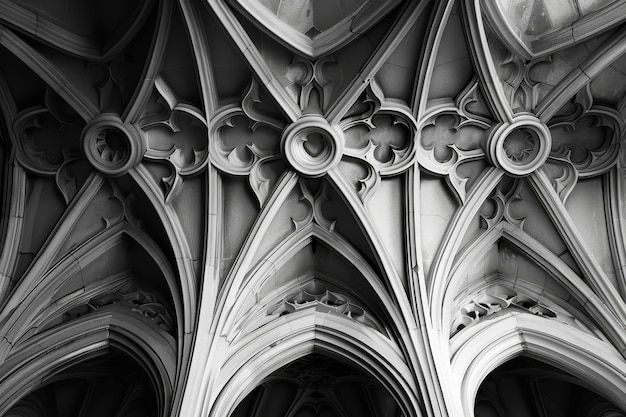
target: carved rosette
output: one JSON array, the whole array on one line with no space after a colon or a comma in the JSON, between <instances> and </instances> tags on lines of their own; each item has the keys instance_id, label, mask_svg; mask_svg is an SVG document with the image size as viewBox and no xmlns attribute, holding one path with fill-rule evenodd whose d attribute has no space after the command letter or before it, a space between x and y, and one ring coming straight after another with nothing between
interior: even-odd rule
<instances>
[{"instance_id":1,"label":"carved rosette","mask_svg":"<svg viewBox=\"0 0 626 417\"><path fill-rule=\"evenodd\" d=\"M521 115L512 123L506 123L502 124L492 131L489 140L489 157L493 165L502 168L510 175L518 177L528 175L542 166L550 154L551 146L551 139L550 130L534 116L528 115Z\"/></svg>"},{"instance_id":2,"label":"carved rosette","mask_svg":"<svg viewBox=\"0 0 626 417\"><path fill-rule=\"evenodd\" d=\"M281 143L281 150L284 157L293 168L301 174L308 177L319 177L324 175L338 164L343 154L343 132L335 126L331 126L323 117L310 115L303 117L286 128L283 132Z\"/></svg>"},{"instance_id":3,"label":"carved rosette","mask_svg":"<svg viewBox=\"0 0 626 417\"><path fill-rule=\"evenodd\" d=\"M276 117L276 112L271 110L271 103L263 97L261 87L254 79L240 103L223 106L212 118L209 125L210 149L210 158L213 165L226 174L249 177L249 181L261 205L269 194L269 183L268 172L284 162L305 178L320 178L337 167L344 158L365 166L367 177L359 180L362 187L358 193L363 202L383 176L397 175L411 166L415 158L415 147L414 142L417 131L417 123L408 107L386 100L380 88L372 81L363 95L354 105L348 116L337 122L330 121L320 113L307 112L290 124ZM320 59L314 63L304 60L295 60L291 67L303 67L302 71L293 71L294 82L291 86L303 110L309 108L311 92L315 88L324 101L324 89L330 82L322 74L322 67L333 60Z\"/></svg>"},{"instance_id":4,"label":"carved rosette","mask_svg":"<svg viewBox=\"0 0 626 417\"><path fill-rule=\"evenodd\" d=\"M140 132L131 125L123 123L117 115L111 114L102 114L97 117L82 130L82 148L85 156L95 169L109 176L120 176L126 173L140 162L146 150L146 144Z\"/></svg>"}]
</instances>

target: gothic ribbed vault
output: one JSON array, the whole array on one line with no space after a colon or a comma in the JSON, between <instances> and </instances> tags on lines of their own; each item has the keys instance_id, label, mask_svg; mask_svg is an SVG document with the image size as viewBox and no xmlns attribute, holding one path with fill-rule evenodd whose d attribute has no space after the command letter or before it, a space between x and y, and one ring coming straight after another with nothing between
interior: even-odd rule
<instances>
[{"instance_id":1,"label":"gothic ribbed vault","mask_svg":"<svg viewBox=\"0 0 626 417\"><path fill-rule=\"evenodd\" d=\"M626 409L626 150L626 2L617 0L130 0L0 0L0 144L2 215L0 222L0 415L29 417L112 416L258 417L262 416L483 417L623 416Z\"/></svg>"}]
</instances>

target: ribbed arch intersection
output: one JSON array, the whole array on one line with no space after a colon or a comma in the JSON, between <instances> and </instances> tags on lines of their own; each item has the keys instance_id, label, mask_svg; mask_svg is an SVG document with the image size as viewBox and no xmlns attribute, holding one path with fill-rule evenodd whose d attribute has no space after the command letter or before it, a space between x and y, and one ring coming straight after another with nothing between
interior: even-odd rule
<instances>
[{"instance_id":1,"label":"ribbed arch intersection","mask_svg":"<svg viewBox=\"0 0 626 417\"><path fill-rule=\"evenodd\" d=\"M95 415L99 404L118 417L146 414L176 417L304 416L485 417L510 414L505 404L524 397L546 404L537 414L549 417L558 412L545 381L591 403L577 411L588 417L625 410L626 307L625 180L626 82L626 9L622 1L604 0L331 0L226 0L48 1L0 0L0 185L0 414L50 417ZM127 367L135 375L116 388L109 383ZM111 388L109 397L96 393L98 386Z\"/></svg>"}]
</instances>

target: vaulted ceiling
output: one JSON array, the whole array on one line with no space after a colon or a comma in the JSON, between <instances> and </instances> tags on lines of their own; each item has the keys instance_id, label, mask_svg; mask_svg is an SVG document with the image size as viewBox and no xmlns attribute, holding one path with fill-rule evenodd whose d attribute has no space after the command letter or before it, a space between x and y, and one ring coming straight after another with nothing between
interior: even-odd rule
<instances>
[{"instance_id":1,"label":"vaulted ceiling","mask_svg":"<svg viewBox=\"0 0 626 417\"><path fill-rule=\"evenodd\" d=\"M131 369L134 378L116 388L121 399L100 415L261 416L279 410L282 416L488 416L508 412L493 381L512 372L521 390L542 390L530 374L582 386L600 404L582 417L626 409L625 155L622 145L626 120L626 3L616 0L0 0L0 121L1 121L2 221L0 227L0 415L92 415L102 397L93 395L81 401L66 400ZM552 393L531 396L536 403L545 402ZM554 407L528 409L554 416ZM572 399L584 391L565 387Z\"/></svg>"}]
</instances>

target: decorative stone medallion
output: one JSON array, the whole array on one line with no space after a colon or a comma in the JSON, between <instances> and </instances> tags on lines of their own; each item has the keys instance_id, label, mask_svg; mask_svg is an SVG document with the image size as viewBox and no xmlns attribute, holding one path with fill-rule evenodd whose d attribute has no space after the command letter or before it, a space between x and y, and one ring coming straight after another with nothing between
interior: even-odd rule
<instances>
[{"instance_id":1,"label":"decorative stone medallion","mask_svg":"<svg viewBox=\"0 0 626 417\"><path fill-rule=\"evenodd\" d=\"M548 158L551 148L551 138L549 128L532 115L522 115L512 123L505 123L496 128L492 133L489 140L489 155L493 164L503 169L512 176L525 176L539 168Z\"/></svg>"},{"instance_id":2,"label":"decorative stone medallion","mask_svg":"<svg viewBox=\"0 0 626 417\"><path fill-rule=\"evenodd\" d=\"M285 158L292 167L302 175L310 177L318 177L323 175L338 164L343 154L343 134L341 130L328 124L324 118L317 116L304 116L284 130L281 141L281 150Z\"/></svg>"},{"instance_id":3,"label":"decorative stone medallion","mask_svg":"<svg viewBox=\"0 0 626 417\"><path fill-rule=\"evenodd\" d=\"M89 124L85 128L82 133L82 149L89 162L99 171L108 176L119 176L124 174L138 163L145 153L146 145L140 132L131 125L123 123L117 115L111 114L102 114L97 117Z\"/></svg>"}]
</instances>

